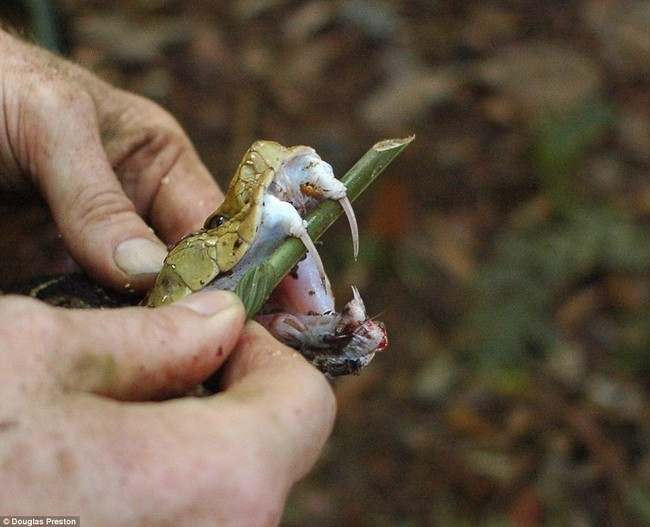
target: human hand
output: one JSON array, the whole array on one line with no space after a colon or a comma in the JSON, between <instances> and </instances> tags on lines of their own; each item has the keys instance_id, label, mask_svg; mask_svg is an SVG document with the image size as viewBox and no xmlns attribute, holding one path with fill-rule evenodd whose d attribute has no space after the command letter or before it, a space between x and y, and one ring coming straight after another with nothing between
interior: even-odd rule
<instances>
[{"instance_id":1,"label":"human hand","mask_svg":"<svg viewBox=\"0 0 650 527\"><path fill-rule=\"evenodd\" d=\"M44 50L23 42L0 30L0 124L0 185L0 190L40 190L47 201L64 242L75 260L93 277L119 290L127 286L140 290L148 287L166 255L165 245L196 229L223 199L222 193L199 159L192 145L177 122L165 111L150 101L111 87L87 71ZM151 230L142 218L149 221L162 241Z\"/></svg>"},{"instance_id":2,"label":"human hand","mask_svg":"<svg viewBox=\"0 0 650 527\"><path fill-rule=\"evenodd\" d=\"M100 311L56 309L29 298L9 296L0 298L0 318L4 327L0 358L0 511L6 515L79 515L83 525L268 526L278 524L285 498L292 484L312 465L332 427L336 404L325 378L293 350L280 344L256 323L249 323L239 339L244 319L242 306L231 292L209 292L192 295L171 306L154 309L132 308ZM124 402L161 399L185 392L216 369L228 358L223 374L223 391L211 397L170 399L160 402Z\"/></svg>"},{"instance_id":3,"label":"human hand","mask_svg":"<svg viewBox=\"0 0 650 527\"><path fill-rule=\"evenodd\" d=\"M284 499L293 482L311 466L330 431L335 410L332 392L322 375L298 355L251 322L243 333L243 309L229 292L196 293L170 307L88 311L55 309L27 298L0 296L0 510L4 514L80 514L85 525L274 525L278 522ZM40 190L48 202L62 237L75 259L95 278L117 287L147 287L167 251L141 218L148 220L167 243L198 227L223 197L175 120L153 103L111 87L76 66L0 32L0 190ZM212 397L146 402L184 393L223 365L223 392Z\"/></svg>"}]
</instances>

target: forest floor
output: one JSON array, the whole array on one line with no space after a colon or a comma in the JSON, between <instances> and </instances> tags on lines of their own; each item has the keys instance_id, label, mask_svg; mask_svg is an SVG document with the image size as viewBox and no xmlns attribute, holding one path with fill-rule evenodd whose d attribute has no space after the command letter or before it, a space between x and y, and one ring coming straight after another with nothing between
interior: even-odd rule
<instances>
[{"instance_id":1,"label":"forest floor","mask_svg":"<svg viewBox=\"0 0 650 527\"><path fill-rule=\"evenodd\" d=\"M359 286L369 310L388 325L390 345L361 375L336 382L339 413L335 431L314 471L295 487L286 509L283 526L417 527L422 526L629 526L650 524L650 67L650 4L628 0L569 0L561 2L498 0L312 0L214 1L206 0L59 0L58 5L65 31L64 52L111 83L157 100L184 125L213 176L225 187L248 145L259 138L313 146L341 175L377 140L416 134L416 139L355 206L361 225L361 255L355 263L344 224L334 226L321 249L340 302L348 299L350 283ZM0 266L5 281L44 271L56 271L57 236L30 244L31 232L45 232L49 220L41 207L22 204L19 217L9 214L1 246L14 252Z\"/></svg>"}]
</instances>

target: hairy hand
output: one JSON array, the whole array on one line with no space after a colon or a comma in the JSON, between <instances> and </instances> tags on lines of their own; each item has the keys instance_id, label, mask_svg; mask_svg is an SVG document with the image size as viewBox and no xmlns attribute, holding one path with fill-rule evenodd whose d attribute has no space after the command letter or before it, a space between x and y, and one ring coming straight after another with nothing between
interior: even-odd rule
<instances>
[{"instance_id":1,"label":"hairy hand","mask_svg":"<svg viewBox=\"0 0 650 527\"><path fill-rule=\"evenodd\" d=\"M154 309L132 308L104 311L58 309L24 297L0 297L0 318L6 326L0 357L0 468L0 509L4 515L80 515L83 525L265 526L278 524L288 491L313 463L332 427L336 403L325 379L296 352L280 344L256 323L249 323L240 339L244 318L242 305L231 292L197 293L169 307ZM203 398L161 399L187 391L220 366L227 357L221 394ZM35 344L34 334L42 338Z\"/></svg>"},{"instance_id":2,"label":"hairy hand","mask_svg":"<svg viewBox=\"0 0 650 527\"><path fill-rule=\"evenodd\" d=\"M64 241L76 261L95 278L118 289L127 285L140 289L150 285L153 274L158 271L166 253L165 245L196 229L223 199L222 193L203 165L183 130L169 114L149 100L115 89L83 69L48 52L0 31L0 190L39 189L48 202ZM156 229L153 233L144 220Z\"/></svg>"},{"instance_id":3,"label":"hairy hand","mask_svg":"<svg viewBox=\"0 0 650 527\"><path fill-rule=\"evenodd\" d=\"M171 306L154 309L139 307L110 310L67 310L51 307L29 298L0 297L0 512L15 515L80 515L83 525L270 526L278 523L287 492L314 462L332 427L335 411L334 396L324 377L295 351L282 345L255 323L244 324L243 307L231 292L196 293ZM224 197L175 120L154 103L111 87L83 69L0 30L0 191L40 191L47 200L64 241L76 261L96 279L116 287L146 288L159 268L166 253L165 246L198 227ZM224 390L211 398L171 397L182 395L221 367Z\"/></svg>"}]
</instances>

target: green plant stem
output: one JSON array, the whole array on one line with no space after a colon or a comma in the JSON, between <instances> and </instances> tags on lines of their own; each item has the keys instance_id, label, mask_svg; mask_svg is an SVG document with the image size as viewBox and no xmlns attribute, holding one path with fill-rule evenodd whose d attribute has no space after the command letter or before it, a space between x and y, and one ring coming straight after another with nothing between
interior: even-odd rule
<instances>
[{"instance_id":1,"label":"green plant stem","mask_svg":"<svg viewBox=\"0 0 650 527\"><path fill-rule=\"evenodd\" d=\"M301 241L295 238L289 238L273 253L269 259L245 273L235 290L242 300L246 308L247 318L254 317L283 277L300 261L306 251ZM352 202L357 199L407 145L413 140L414 135L403 139L388 139L375 144L340 180L346 185L348 199ZM318 239L334 222L343 212L339 204L330 200L322 200L306 218L308 232L313 240Z\"/></svg>"}]
</instances>

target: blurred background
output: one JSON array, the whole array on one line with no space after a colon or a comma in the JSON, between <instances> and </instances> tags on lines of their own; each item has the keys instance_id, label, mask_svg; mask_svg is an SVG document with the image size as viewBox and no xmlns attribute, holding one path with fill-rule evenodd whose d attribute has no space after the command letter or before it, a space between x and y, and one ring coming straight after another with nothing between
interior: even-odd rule
<instances>
[{"instance_id":1,"label":"blurred background","mask_svg":"<svg viewBox=\"0 0 650 527\"><path fill-rule=\"evenodd\" d=\"M327 234L322 252L340 303L349 300L351 283L359 286L369 311L387 324L391 344L360 376L339 380L335 386L340 408L336 428L316 468L295 489L286 508L283 526L381 526L650 526L650 178L650 2L627 0L467 0L229 0L59 0L49 13L47 2L2 0L0 15L115 85L157 100L182 122L214 177L226 186L247 146L258 138L312 146L342 174L377 140L413 134L417 137L355 206L361 225L361 255L354 263L347 229L342 222ZM4 283L36 274L66 269L59 241L42 204L13 196L3 196L0 272Z\"/></svg>"}]
</instances>

